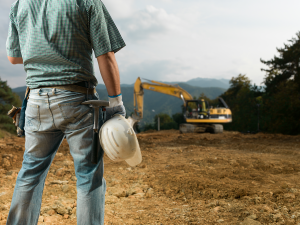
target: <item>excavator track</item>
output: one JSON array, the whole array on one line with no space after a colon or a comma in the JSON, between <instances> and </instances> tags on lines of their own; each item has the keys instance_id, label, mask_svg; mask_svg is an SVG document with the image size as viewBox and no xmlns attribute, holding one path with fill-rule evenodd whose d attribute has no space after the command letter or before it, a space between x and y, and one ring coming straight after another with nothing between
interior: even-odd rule
<instances>
[{"instance_id":1,"label":"excavator track","mask_svg":"<svg viewBox=\"0 0 300 225\"><path fill-rule=\"evenodd\" d=\"M181 123L179 127L180 133L201 133L208 132L214 134L223 133L223 125L219 124L206 124L208 125L200 124L196 124L198 125L193 124L183 123L182 125Z\"/></svg>"},{"instance_id":2,"label":"excavator track","mask_svg":"<svg viewBox=\"0 0 300 225\"><path fill-rule=\"evenodd\" d=\"M213 124L211 127L211 131L209 132L215 134L222 133L223 133L223 125L219 124Z\"/></svg>"}]
</instances>

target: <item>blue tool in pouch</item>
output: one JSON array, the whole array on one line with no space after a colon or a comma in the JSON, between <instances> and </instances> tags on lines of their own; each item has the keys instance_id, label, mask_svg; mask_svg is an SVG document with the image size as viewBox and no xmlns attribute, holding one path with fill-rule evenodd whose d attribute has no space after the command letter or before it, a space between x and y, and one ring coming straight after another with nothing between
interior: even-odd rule
<instances>
[{"instance_id":1,"label":"blue tool in pouch","mask_svg":"<svg viewBox=\"0 0 300 225\"><path fill-rule=\"evenodd\" d=\"M27 88L24 100L23 101L20 114L20 118L19 123L17 129L17 133L18 137L24 136L25 134L24 128L25 126L25 113L27 105L28 98L30 90Z\"/></svg>"}]
</instances>

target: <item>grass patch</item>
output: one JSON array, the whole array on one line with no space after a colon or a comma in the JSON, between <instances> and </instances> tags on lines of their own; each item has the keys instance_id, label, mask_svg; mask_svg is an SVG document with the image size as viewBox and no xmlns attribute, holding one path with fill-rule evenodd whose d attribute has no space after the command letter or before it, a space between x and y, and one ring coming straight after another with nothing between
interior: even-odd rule
<instances>
[{"instance_id":1,"label":"grass patch","mask_svg":"<svg viewBox=\"0 0 300 225\"><path fill-rule=\"evenodd\" d=\"M11 136L12 135L8 132L4 130L1 130L0 128L0 139L1 139L7 136Z\"/></svg>"},{"instance_id":2,"label":"grass patch","mask_svg":"<svg viewBox=\"0 0 300 225\"><path fill-rule=\"evenodd\" d=\"M4 132L0 130L0 139L4 137L5 136Z\"/></svg>"}]
</instances>

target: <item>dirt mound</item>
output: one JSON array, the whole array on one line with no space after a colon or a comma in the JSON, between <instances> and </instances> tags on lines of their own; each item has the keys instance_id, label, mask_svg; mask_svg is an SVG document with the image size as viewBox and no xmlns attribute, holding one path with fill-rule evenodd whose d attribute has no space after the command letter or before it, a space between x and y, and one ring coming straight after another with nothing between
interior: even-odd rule
<instances>
[{"instance_id":1,"label":"dirt mound","mask_svg":"<svg viewBox=\"0 0 300 225\"><path fill-rule=\"evenodd\" d=\"M157 132L157 130L149 129L149 130L141 132L141 134L146 133L153 133Z\"/></svg>"}]
</instances>

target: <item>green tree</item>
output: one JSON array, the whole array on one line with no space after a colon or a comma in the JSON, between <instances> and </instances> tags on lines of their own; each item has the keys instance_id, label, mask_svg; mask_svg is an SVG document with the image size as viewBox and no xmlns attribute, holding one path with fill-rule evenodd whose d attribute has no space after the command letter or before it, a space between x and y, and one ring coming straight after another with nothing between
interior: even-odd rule
<instances>
[{"instance_id":1,"label":"green tree","mask_svg":"<svg viewBox=\"0 0 300 225\"><path fill-rule=\"evenodd\" d=\"M230 87L225 93L229 94L227 95L238 97L238 94L243 90L250 90L251 84L251 82L249 78L245 75L240 74L236 77L232 77L232 78L229 83L230 83Z\"/></svg>"},{"instance_id":2,"label":"green tree","mask_svg":"<svg viewBox=\"0 0 300 225\"><path fill-rule=\"evenodd\" d=\"M267 72L264 80L265 88L265 93L263 97L264 107L263 112L266 118L264 118L266 130L270 132L289 134L300 134L300 122L299 118L300 106L300 54L300 32L298 32L295 37L288 41L288 44L284 44L284 48L276 48L280 56L274 56L274 58L266 61L261 59L262 63L269 67L261 70Z\"/></svg>"},{"instance_id":3,"label":"green tree","mask_svg":"<svg viewBox=\"0 0 300 225\"><path fill-rule=\"evenodd\" d=\"M257 124L258 102L257 98L262 94L261 89L254 85L254 86L251 85L251 81L249 79L246 75L239 74L237 77L233 77L230 81L230 88L223 94L221 96L229 106L232 112L233 119L232 123L226 124L224 125L225 129L229 130L246 131L257 131Z\"/></svg>"},{"instance_id":4,"label":"green tree","mask_svg":"<svg viewBox=\"0 0 300 225\"><path fill-rule=\"evenodd\" d=\"M164 113L160 113L160 114L155 115L154 120L154 126L156 130L158 126L158 116L160 119L160 129L163 130L174 129L178 129L178 125L169 115Z\"/></svg>"},{"instance_id":5,"label":"green tree","mask_svg":"<svg viewBox=\"0 0 300 225\"><path fill-rule=\"evenodd\" d=\"M177 128L175 129L179 129L179 125L183 123L185 123L185 119L183 113L175 113L177 114L173 114L172 117L173 121L177 123Z\"/></svg>"},{"instance_id":6,"label":"green tree","mask_svg":"<svg viewBox=\"0 0 300 225\"><path fill-rule=\"evenodd\" d=\"M293 135L300 134L300 122L299 118L300 106L300 100L298 92L298 85L291 80L286 82L276 85L278 89L275 93L266 93L263 97L263 104L264 106L262 112L263 116L263 120L264 126L266 131L273 133L278 133L289 134Z\"/></svg>"},{"instance_id":7,"label":"green tree","mask_svg":"<svg viewBox=\"0 0 300 225\"><path fill-rule=\"evenodd\" d=\"M280 91L279 88L283 89L285 85L289 85L289 81L292 80L300 87L300 67L299 63L300 57L300 32L298 32L295 37L288 41L288 44L284 44L284 48L276 48L280 56L274 56L274 58L266 61L261 59L261 62L268 66L268 69L262 69L262 71L266 71L266 76L264 82L266 86L266 93L271 94ZM300 93L300 89L298 88L297 92Z\"/></svg>"},{"instance_id":8,"label":"green tree","mask_svg":"<svg viewBox=\"0 0 300 225\"><path fill-rule=\"evenodd\" d=\"M156 129L153 124L149 123L145 123L144 128L143 126L143 131L151 130L155 130Z\"/></svg>"},{"instance_id":9,"label":"green tree","mask_svg":"<svg viewBox=\"0 0 300 225\"><path fill-rule=\"evenodd\" d=\"M16 133L16 129L13 123L11 118L7 116L7 112L11 109L12 105L19 107L21 106L21 101L18 95L12 92L11 88L8 86L6 81L2 81L0 77L0 129L6 130L12 133Z\"/></svg>"},{"instance_id":10,"label":"green tree","mask_svg":"<svg viewBox=\"0 0 300 225\"><path fill-rule=\"evenodd\" d=\"M205 101L209 102L212 100L209 98L202 92L198 98L198 100L204 99Z\"/></svg>"},{"instance_id":11,"label":"green tree","mask_svg":"<svg viewBox=\"0 0 300 225\"><path fill-rule=\"evenodd\" d=\"M211 99L208 97L203 93L202 92L198 98L199 100L204 99L209 105L208 104L209 108L211 106L216 107L219 103L219 102L218 98L212 99Z\"/></svg>"}]
</instances>

